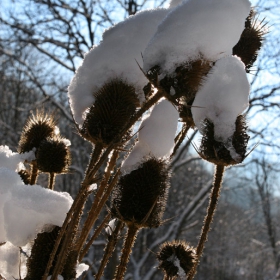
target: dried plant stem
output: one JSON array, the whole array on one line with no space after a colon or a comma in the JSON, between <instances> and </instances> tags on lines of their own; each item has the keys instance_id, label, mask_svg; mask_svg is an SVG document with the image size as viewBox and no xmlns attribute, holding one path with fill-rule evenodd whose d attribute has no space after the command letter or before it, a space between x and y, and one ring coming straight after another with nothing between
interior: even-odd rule
<instances>
[{"instance_id":1,"label":"dried plant stem","mask_svg":"<svg viewBox=\"0 0 280 280\"><path fill-rule=\"evenodd\" d=\"M114 151L112 156L110 160L107 165L106 171L105 173L102 181L95 196L94 201L89 212L81 233L79 239L78 243L76 246L76 248L78 252L80 251L88 236L96 220L96 219L100 213L98 213L97 208L101 210L104 205L104 204L100 207L98 207L103 195L105 195L104 191L105 192L111 173L115 166L119 153L118 151Z\"/></svg>"},{"instance_id":2,"label":"dried plant stem","mask_svg":"<svg viewBox=\"0 0 280 280\"><path fill-rule=\"evenodd\" d=\"M46 280L48 276L51 267L55 256L61 241L64 236L70 220L73 219L73 213L77 210L80 200L84 201L86 200L89 193L87 190L89 186L90 185L86 184L87 175L94 164L92 158L94 158L98 160L102 152L102 148L101 150L100 147L95 147L92 153L90 162L87 169L85 178L81 188L80 189L71 207L66 216L66 218L63 224L55 243L53 250L51 254L44 274L42 278L42 280Z\"/></svg>"},{"instance_id":3,"label":"dried plant stem","mask_svg":"<svg viewBox=\"0 0 280 280\"><path fill-rule=\"evenodd\" d=\"M49 173L49 181L48 188L52 190L54 190L54 187L56 174L52 172L53 173Z\"/></svg>"},{"instance_id":4,"label":"dried plant stem","mask_svg":"<svg viewBox=\"0 0 280 280\"><path fill-rule=\"evenodd\" d=\"M37 180L38 174L37 162L36 161L32 161L31 166L32 170L31 168L31 174L30 185L32 185L36 184Z\"/></svg>"},{"instance_id":5,"label":"dried plant stem","mask_svg":"<svg viewBox=\"0 0 280 280\"><path fill-rule=\"evenodd\" d=\"M213 218L217 205L220 193L225 166L223 165L216 165L216 169L214 179L214 181L208 207L206 216L204 220L203 228L202 229L201 234L197 247L196 251L197 255L197 262L195 263L193 268L189 274L187 280L192 280L196 272L200 257L202 255L205 243L207 241L208 233L210 230L210 226L213 220Z\"/></svg>"},{"instance_id":6,"label":"dried plant stem","mask_svg":"<svg viewBox=\"0 0 280 280\"><path fill-rule=\"evenodd\" d=\"M109 240L106 246L103 258L99 267L99 269L96 275L95 276L95 280L100 280L104 272L104 270L111 256L115 249L117 242L119 238L119 233L122 229L124 227L124 223L120 221L117 221L117 223L116 227L112 233L108 238Z\"/></svg>"},{"instance_id":7,"label":"dried plant stem","mask_svg":"<svg viewBox=\"0 0 280 280\"><path fill-rule=\"evenodd\" d=\"M84 257L91 246L96 238L98 237L102 230L109 221L111 216L111 214L107 214L105 218L103 219L102 223L98 226L94 232L93 236L91 238L85 246L81 252L79 256L79 260L77 261L81 262Z\"/></svg>"},{"instance_id":8,"label":"dried plant stem","mask_svg":"<svg viewBox=\"0 0 280 280\"><path fill-rule=\"evenodd\" d=\"M171 158L173 157L176 152L179 148L186 136L186 134L187 134L190 127L188 124L184 123L184 124L181 131L180 132L177 136L176 139L177 140L172 153L170 157Z\"/></svg>"},{"instance_id":9,"label":"dried plant stem","mask_svg":"<svg viewBox=\"0 0 280 280\"><path fill-rule=\"evenodd\" d=\"M125 240L122 250L122 253L120 263L117 268L117 271L115 275L114 280L123 280L127 268L128 260L129 262L129 257L131 253L139 228L133 224L132 224L128 226L128 229Z\"/></svg>"}]
</instances>

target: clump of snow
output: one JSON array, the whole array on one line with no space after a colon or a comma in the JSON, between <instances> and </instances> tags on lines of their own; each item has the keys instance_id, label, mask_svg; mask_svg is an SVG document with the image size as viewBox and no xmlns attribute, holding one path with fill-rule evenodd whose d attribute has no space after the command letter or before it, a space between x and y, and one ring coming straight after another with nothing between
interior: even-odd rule
<instances>
[{"instance_id":1,"label":"clump of snow","mask_svg":"<svg viewBox=\"0 0 280 280\"><path fill-rule=\"evenodd\" d=\"M188 61L192 61L202 57L210 61L215 61L224 56L232 54L232 49L239 39L244 27L244 22L250 11L250 2L247 0L190 0L184 2L172 10L158 27L157 31L149 43L144 52L144 69L146 72L156 65L160 66L162 71L167 74L172 74L177 66Z\"/></svg>"},{"instance_id":2,"label":"clump of snow","mask_svg":"<svg viewBox=\"0 0 280 280\"><path fill-rule=\"evenodd\" d=\"M88 190L90 191L94 191L97 190L97 184L95 183L90 185Z\"/></svg>"},{"instance_id":3,"label":"clump of snow","mask_svg":"<svg viewBox=\"0 0 280 280\"><path fill-rule=\"evenodd\" d=\"M137 167L145 157L150 156L154 156L158 158L164 157L170 155L171 150L174 145L174 140L176 132L179 115L176 109L168 100L163 100L156 104L151 112L142 122L139 129L138 136L138 142L134 147L132 151L124 162L122 166L122 171L129 172Z\"/></svg>"},{"instance_id":4,"label":"clump of snow","mask_svg":"<svg viewBox=\"0 0 280 280\"><path fill-rule=\"evenodd\" d=\"M0 168L0 243L9 241L16 246L23 246L35 238L37 233L43 230L46 225L52 225L61 226L71 205L73 200L68 193L62 193L43 188L38 185L24 185L19 175L15 172L6 168Z\"/></svg>"},{"instance_id":5,"label":"clump of snow","mask_svg":"<svg viewBox=\"0 0 280 280\"><path fill-rule=\"evenodd\" d=\"M69 146L71 146L71 141L69 139L63 138L62 141L64 144L64 145L68 147Z\"/></svg>"},{"instance_id":6,"label":"clump of snow","mask_svg":"<svg viewBox=\"0 0 280 280\"><path fill-rule=\"evenodd\" d=\"M235 123L237 116L241 114L248 106L248 102L250 87L246 74L245 67L239 58L235 56L228 57L225 57L217 61L211 71L206 78L204 83L196 95L196 97L193 103L192 112L193 118L196 125L200 132L203 134L203 126L202 122L206 119L209 119L214 125L214 136L216 140L224 143L227 145L235 130Z\"/></svg>"},{"instance_id":7,"label":"clump of snow","mask_svg":"<svg viewBox=\"0 0 280 280\"><path fill-rule=\"evenodd\" d=\"M143 88L148 82L135 61L142 65L142 57L141 55L150 39L155 32L158 25L170 10L166 9L155 9L140 12L119 23L105 31L100 45L94 47L86 54L81 66L78 69L70 84L68 91L70 99L70 105L76 122L81 125L83 122L83 112L95 102L93 93L97 91L107 82L117 78L121 79L131 85L134 86L141 102L144 100Z\"/></svg>"},{"instance_id":8,"label":"clump of snow","mask_svg":"<svg viewBox=\"0 0 280 280\"><path fill-rule=\"evenodd\" d=\"M8 146L0 146L0 167L5 167L14 171L18 171L23 168L23 164L22 162L26 160L31 161L34 159L35 159L35 155L33 151L32 151L22 154L15 153L10 150Z\"/></svg>"},{"instance_id":9,"label":"clump of snow","mask_svg":"<svg viewBox=\"0 0 280 280\"><path fill-rule=\"evenodd\" d=\"M0 246L0 275L4 277L6 280L10 280L19 279L20 261L20 249L9 242L6 242L4 245Z\"/></svg>"},{"instance_id":10,"label":"clump of snow","mask_svg":"<svg viewBox=\"0 0 280 280\"><path fill-rule=\"evenodd\" d=\"M173 8L177 6L182 3L183 0L171 0L169 6L169 8Z\"/></svg>"},{"instance_id":11,"label":"clump of snow","mask_svg":"<svg viewBox=\"0 0 280 280\"><path fill-rule=\"evenodd\" d=\"M107 227L106 226L105 231L108 235L112 235L113 232L116 227L116 223L117 219L115 218L116 219L112 219L109 223Z\"/></svg>"},{"instance_id":12,"label":"clump of snow","mask_svg":"<svg viewBox=\"0 0 280 280\"><path fill-rule=\"evenodd\" d=\"M81 264L77 265L76 270L76 278L79 278L82 274L83 272L88 270L89 269L89 265L88 265L84 263L79 263Z\"/></svg>"}]
</instances>

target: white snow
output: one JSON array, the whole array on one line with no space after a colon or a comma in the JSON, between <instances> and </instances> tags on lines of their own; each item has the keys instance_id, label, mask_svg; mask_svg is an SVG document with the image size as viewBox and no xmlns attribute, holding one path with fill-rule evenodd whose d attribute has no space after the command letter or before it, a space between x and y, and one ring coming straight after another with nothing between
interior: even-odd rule
<instances>
[{"instance_id":1,"label":"white snow","mask_svg":"<svg viewBox=\"0 0 280 280\"><path fill-rule=\"evenodd\" d=\"M115 218L116 219L112 219L109 223L107 227L106 226L105 230L108 235L112 235L112 233L116 227L116 223L117 219Z\"/></svg>"},{"instance_id":2,"label":"white snow","mask_svg":"<svg viewBox=\"0 0 280 280\"><path fill-rule=\"evenodd\" d=\"M67 146L71 146L71 141L69 139L63 138L62 141L65 145L65 146L69 147Z\"/></svg>"},{"instance_id":3,"label":"white snow","mask_svg":"<svg viewBox=\"0 0 280 280\"><path fill-rule=\"evenodd\" d=\"M183 0L171 0L169 6L169 8L173 8L177 6L183 2Z\"/></svg>"},{"instance_id":4,"label":"white snow","mask_svg":"<svg viewBox=\"0 0 280 280\"><path fill-rule=\"evenodd\" d=\"M89 265L88 265L84 263L79 263L81 264L77 265L76 270L76 278L79 278L82 274L83 272L88 270L89 269Z\"/></svg>"},{"instance_id":5,"label":"white snow","mask_svg":"<svg viewBox=\"0 0 280 280\"><path fill-rule=\"evenodd\" d=\"M216 62L210 73L208 75L204 83L198 92L193 103L192 112L193 118L196 125L200 132L203 134L203 127L202 123L206 118L213 122L214 124L215 135L214 136L217 141L223 142L231 148L230 140L235 130L235 123L237 116L241 114L248 106L248 102L250 87L246 74L244 65L238 57L234 56L222 58Z\"/></svg>"},{"instance_id":6,"label":"white snow","mask_svg":"<svg viewBox=\"0 0 280 280\"><path fill-rule=\"evenodd\" d=\"M158 27L157 31L144 52L144 69L146 72L156 65L160 66L163 72L168 74L172 74L177 66L183 63L191 61L202 57L211 61L215 61L221 57L232 54L232 49L239 39L244 27L245 20L250 11L250 2L246 0L190 0L184 2L172 10ZM176 0L174 5L178 3Z\"/></svg>"},{"instance_id":7,"label":"white snow","mask_svg":"<svg viewBox=\"0 0 280 280\"><path fill-rule=\"evenodd\" d=\"M81 66L78 69L70 84L68 91L70 99L70 104L73 115L76 122L81 125L83 122L83 114L94 102L94 98L93 94L107 82L113 79L118 78L122 79L129 84L134 86L141 102L144 100L143 88L148 82L144 75L139 68L136 61L142 66L142 57L141 55L150 39L155 32L158 25L170 10L167 9L156 9L140 12L122 22L117 24L104 32L100 45L94 47L86 54Z\"/></svg>"},{"instance_id":8,"label":"white snow","mask_svg":"<svg viewBox=\"0 0 280 280\"><path fill-rule=\"evenodd\" d=\"M179 115L177 110L168 100L162 100L154 106L151 112L142 122L139 128L138 137L138 142L134 147L132 151L124 162L122 166L122 172L129 172L136 168L142 162L145 157L150 156L154 156L158 158L164 157L169 155L174 145L174 140L177 128L178 121Z\"/></svg>"},{"instance_id":9,"label":"white snow","mask_svg":"<svg viewBox=\"0 0 280 280\"><path fill-rule=\"evenodd\" d=\"M33 151L28 152L23 154L19 154L11 151L8 146L2 146L4 145L0 146L0 167L5 167L14 171L18 171L23 168L23 161L26 160L30 161L34 159L35 159L35 155Z\"/></svg>"},{"instance_id":10,"label":"white snow","mask_svg":"<svg viewBox=\"0 0 280 280\"><path fill-rule=\"evenodd\" d=\"M0 168L0 243L8 241L17 246L23 246L35 238L37 233L43 230L46 225L52 225L61 226L71 205L73 200L68 193L62 193L43 188L38 185L24 185L19 175L15 172L6 168Z\"/></svg>"}]
</instances>

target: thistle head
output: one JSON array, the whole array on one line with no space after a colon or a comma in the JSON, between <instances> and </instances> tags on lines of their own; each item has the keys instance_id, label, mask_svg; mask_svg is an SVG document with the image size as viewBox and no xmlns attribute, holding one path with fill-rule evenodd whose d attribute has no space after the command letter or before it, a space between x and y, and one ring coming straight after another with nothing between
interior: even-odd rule
<instances>
[{"instance_id":1,"label":"thistle head","mask_svg":"<svg viewBox=\"0 0 280 280\"><path fill-rule=\"evenodd\" d=\"M204 130L199 151L200 156L204 159L217 165L222 165L226 166L238 164L242 162L246 157L246 150L249 138L250 138L247 133L247 126L245 118L243 115L239 115L236 120L235 125L235 131L231 139L229 139L230 143L226 145L225 143L215 140L214 133L214 124L210 120L206 119L204 122Z\"/></svg>"},{"instance_id":2,"label":"thistle head","mask_svg":"<svg viewBox=\"0 0 280 280\"><path fill-rule=\"evenodd\" d=\"M56 121L53 114L47 114L42 111L36 111L36 114L32 114L28 119L22 131L19 143L18 150L19 153L24 153L30 151L34 148L38 149L41 142L45 139L49 137L53 137L56 133Z\"/></svg>"},{"instance_id":3,"label":"thistle head","mask_svg":"<svg viewBox=\"0 0 280 280\"><path fill-rule=\"evenodd\" d=\"M233 48L233 55L237 55L242 61L245 65L247 74L249 73L251 68L256 60L258 55L258 53L261 48L264 38L265 34L267 34L266 25L263 20L259 22L256 17L256 13L252 8L249 15L246 19L245 23L245 27L237 44Z\"/></svg>"},{"instance_id":4,"label":"thistle head","mask_svg":"<svg viewBox=\"0 0 280 280\"><path fill-rule=\"evenodd\" d=\"M113 215L127 224L133 224L139 227L158 227L161 223L162 216L165 209L167 192L169 185L169 171L166 162L152 157L144 161L137 169L132 171L128 174L122 176L119 181L118 184L113 192L112 201L112 208L111 210Z\"/></svg>"},{"instance_id":5,"label":"thistle head","mask_svg":"<svg viewBox=\"0 0 280 280\"><path fill-rule=\"evenodd\" d=\"M196 253L194 248L189 246L189 244L183 241L173 241L171 242L166 242L160 246L160 250L157 254L157 259L160 261L159 268L163 270L165 274L168 278L166 279L174 279L174 277L181 277L181 279L185 279L187 275L191 270L197 259Z\"/></svg>"},{"instance_id":6,"label":"thistle head","mask_svg":"<svg viewBox=\"0 0 280 280\"><path fill-rule=\"evenodd\" d=\"M42 141L36 153L37 164L38 168L41 172L51 173L55 173L59 174L67 172L70 164L71 164L71 156L69 148L68 140L65 139L59 136L52 138L49 137Z\"/></svg>"},{"instance_id":7,"label":"thistle head","mask_svg":"<svg viewBox=\"0 0 280 280\"><path fill-rule=\"evenodd\" d=\"M89 109L87 113L82 127L80 133L85 139L95 144L100 143L104 146L109 146L120 133L123 128L127 124L139 105L139 101L135 91L134 87L121 80L115 79L105 84L99 91L94 94L95 100L94 104ZM130 137L127 134L122 140L124 141Z\"/></svg>"}]
</instances>

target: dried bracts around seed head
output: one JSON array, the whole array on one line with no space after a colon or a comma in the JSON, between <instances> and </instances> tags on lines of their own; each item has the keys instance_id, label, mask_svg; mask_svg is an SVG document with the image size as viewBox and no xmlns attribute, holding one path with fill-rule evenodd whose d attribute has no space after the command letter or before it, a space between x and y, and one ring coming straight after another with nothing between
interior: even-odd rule
<instances>
[{"instance_id":1,"label":"dried bracts around seed head","mask_svg":"<svg viewBox=\"0 0 280 280\"><path fill-rule=\"evenodd\" d=\"M193 266L197 259L196 253L194 248L189 246L189 244L183 241L174 241L170 242L166 242L160 246L160 250L157 255L157 257L160 263L159 268L163 270L166 277L165 279L171 280L179 278L180 279L186 279L186 277L191 270Z\"/></svg>"},{"instance_id":2,"label":"dried bracts around seed head","mask_svg":"<svg viewBox=\"0 0 280 280\"><path fill-rule=\"evenodd\" d=\"M140 12L106 30L104 33L100 44L93 47L85 56L84 60L78 69L70 84L68 91L70 104L74 119L78 126L82 126L84 121L85 111L90 108L95 102L96 98L95 93L99 92L103 87L115 79L124 81L126 84L134 87L134 91L137 96L139 104L145 101L145 97L143 92L143 88L148 82L140 67L142 67L142 58L141 54L145 48L151 37L155 32L158 25L170 10L167 9L154 9Z\"/></svg>"},{"instance_id":3,"label":"dried bracts around seed head","mask_svg":"<svg viewBox=\"0 0 280 280\"><path fill-rule=\"evenodd\" d=\"M121 80L116 79L107 83L94 94L95 101L88 111L86 113L85 120L80 131L82 136L89 141L95 144L101 144L102 146L106 146L116 139L122 130L136 111L137 107L139 107L139 100L135 92L135 88L132 86ZM129 137L129 135L125 135L124 139L119 140L125 142Z\"/></svg>"},{"instance_id":4,"label":"dried bracts around seed head","mask_svg":"<svg viewBox=\"0 0 280 280\"><path fill-rule=\"evenodd\" d=\"M147 159L135 170L121 177L118 184L113 192L112 199L112 208L111 210L113 215L124 222L128 225L133 225L139 228L147 227L151 228L154 227L158 227L161 223L162 216L165 209L167 192L169 187L169 172L167 162L164 160L160 160L153 157Z\"/></svg>"},{"instance_id":5,"label":"dried bracts around seed head","mask_svg":"<svg viewBox=\"0 0 280 280\"><path fill-rule=\"evenodd\" d=\"M41 172L61 174L61 173L65 173L68 171L71 160L71 156L69 148L70 141L66 139L59 136L52 138L49 137L42 141L36 153L36 156L38 168Z\"/></svg>"},{"instance_id":6,"label":"dried bracts around seed head","mask_svg":"<svg viewBox=\"0 0 280 280\"><path fill-rule=\"evenodd\" d=\"M34 149L38 149L42 141L48 137L54 137L57 132L56 122L53 114L46 114L42 111L37 111L36 114L32 114L28 119L23 129L20 139L18 149L19 153L23 153L28 152Z\"/></svg>"},{"instance_id":7,"label":"dried bracts around seed head","mask_svg":"<svg viewBox=\"0 0 280 280\"><path fill-rule=\"evenodd\" d=\"M203 82L204 77L209 73L213 63L222 57L232 54L232 48L237 43L244 28L244 22L250 11L250 3L246 0L239 0L235 1L227 0L222 1L218 0L209 1L199 0L184 1L184 2L169 13L159 26L157 31L150 41L144 52L144 69L151 83L165 91L166 98L176 104L180 103L182 108L181 111L185 111L191 106L197 92ZM182 112L182 120L188 120L183 115L191 115L191 112ZM179 100L181 96L185 97L183 101ZM183 109L184 104L188 105Z\"/></svg>"},{"instance_id":8,"label":"dried bracts around seed head","mask_svg":"<svg viewBox=\"0 0 280 280\"><path fill-rule=\"evenodd\" d=\"M256 60L264 39L265 34L268 32L265 26L268 23L264 23L264 18L262 21L258 21L258 19L256 16L256 12L252 9L249 15L246 19L245 23L245 27L237 44L233 48L233 55L236 55L241 58L246 67L247 74L249 73L251 68Z\"/></svg>"},{"instance_id":9,"label":"dried bracts around seed head","mask_svg":"<svg viewBox=\"0 0 280 280\"><path fill-rule=\"evenodd\" d=\"M232 138L228 139L227 143L220 141L215 140L215 129L214 125L211 121L207 120L204 121L204 130L199 151L202 158L217 165L224 165L222 166L234 165L240 163L245 159L249 137L247 133L247 127L245 117L241 115L237 117L235 124L235 131Z\"/></svg>"}]
</instances>

